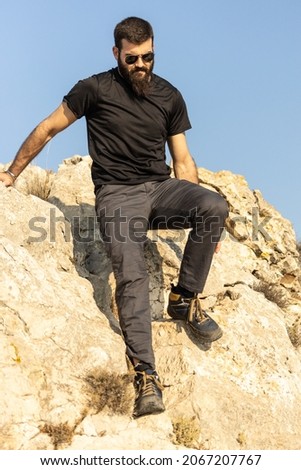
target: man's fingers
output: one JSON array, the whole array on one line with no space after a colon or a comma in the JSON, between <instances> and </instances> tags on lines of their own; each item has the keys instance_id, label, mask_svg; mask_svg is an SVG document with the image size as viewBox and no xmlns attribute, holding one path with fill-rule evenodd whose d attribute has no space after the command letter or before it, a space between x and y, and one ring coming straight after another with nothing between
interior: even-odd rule
<instances>
[{"instance_id":1,"label":"man's fingers","mask_svg":"<svg viewBox=\"0 0 301 470\"><path fill-rule=\"evenodd\" d=\"M215 251L216 254L220 251L221 247L221 242L218 242L216 246Z\"/></svg>"}]
</instances>

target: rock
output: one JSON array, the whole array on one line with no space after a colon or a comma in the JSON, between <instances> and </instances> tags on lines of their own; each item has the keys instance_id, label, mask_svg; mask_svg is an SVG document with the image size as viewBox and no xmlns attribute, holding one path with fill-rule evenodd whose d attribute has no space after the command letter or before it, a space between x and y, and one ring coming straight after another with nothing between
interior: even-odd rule
<instances>
[{"instance_id":1,"label":"rock","mask_svg":"<svg viewBox=\"0 0 301 470\"><path fill-rule=\"evenodd\" d=\"M165 414L132 420L131 409L121 406L119 396L132 403L134 389L124 379L128 374L114 297L115 281L98 229L95 213L90 157L75 156L62 162L57 173L53 174L32 165L24 171L15 188L0 187L0 237L1 281L0 302L1 388L0 449L182 449L186 447L198 449L299 449L301 429L301 313L300 264L295 235L290 223L266 201L258 190L252 191L243 177L226 171L215 173L199 168L200 183L224 196L229 203L230 211L221 251L215 255L205 289L201 296L203 305L222 327L225 335L213 345L200 345L183 322L170 320L166 311L170 284L176 280L188 231L150 231L145 256L150 275L150 293L154 343L158 371L164 384Z\"/></svg>"}]
</instances>

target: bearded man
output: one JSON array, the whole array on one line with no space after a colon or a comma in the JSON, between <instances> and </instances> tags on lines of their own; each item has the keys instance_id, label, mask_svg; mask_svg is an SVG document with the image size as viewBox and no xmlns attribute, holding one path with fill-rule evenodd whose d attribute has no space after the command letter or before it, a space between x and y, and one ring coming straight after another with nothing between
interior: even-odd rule
<instances>
[{"instance_id":1,"label":"bearded man","mask_svg":"<svg viewBox=\"0 0 301 470\"><path fill-rule=\"evenodd\" d=\"M178 283L171 286L167 311L172 319L183 320L200 341L209 343L222 337L222 331L215 321L201 309L198 294L202 292L209 272L214 253L218 251L220 238L228 211L226 202L220 195L199 185L196 166L188 148L185 133L191 127L185 103L180 92L166 80L153 73L154 61L154 37L152 27L147 20L135 17L128 17L115 26L113 54L117 62L117 67L78 82L64 98L58 108L38 125L23 143L8 170L0 174L0 179L9 187L29 163L53 137L79 119L85 117L87 124L89 151L92 161L92 178L95 189L95 205L101 234L111 262L116 281L116 296L120 325L125 344L127 358L135 371L135 384L136 393L133 417L163 412L165 408L162 397L162 385L156 370L152 339L148 276L144 258L144 247L149 229L191 228L181 262ZM175 178L171 177L171 170L166 161L166 143L172 158Z\"/></svg>"}]
</instances>

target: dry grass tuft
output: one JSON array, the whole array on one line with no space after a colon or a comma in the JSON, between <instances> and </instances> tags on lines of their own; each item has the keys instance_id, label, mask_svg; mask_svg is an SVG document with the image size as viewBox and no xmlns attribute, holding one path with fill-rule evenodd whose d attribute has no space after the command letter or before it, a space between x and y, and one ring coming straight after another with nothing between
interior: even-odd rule
<instances>
[{"instance_id":1,"label":"dry grass tuft","mask_svg":"<svg viewBox=\"0 0 301 470\"><path fill-rule=\"evenodd\" d=\"M26 192L28 195L30 194L40 198L40 199L47 200L49 196L51 190L51 186L54 173L50 170L46 170L45 177L42 178L39 174L35 174L30 178L26 182Z\"/></svg>"},{"instance_id":2,"label":"dry grass tuft","mask_svg":"<svg viewBox=\"0 0 301 470\"><path fill-rule=\"evenodd\" d=\"M133 399L133 393L130 392L130 388L129 386L132 381L128 374L120 375L102 370L98 370L85 377L86 391L89 401L88 405L98 413L106 406L116 414L123 415L128 414L131 408Z\"/></svg>"},{"instance_id":3,"label":"dry grass tuft","mask_svg":"<svg viewBox=\"0 0 301 470\"><path fill-rule=\"evenodd\" d=\"M288 306L288 301L286 297L282 288L281 287L274 284L269 284L269 283L265 281L261 281L256 284L253 285L253 288L255 291L263 293L264 295L268 300L273 302L277 304L280 308L284 308Z\"/></svg>"},{"instance_id":4,"label":"dry grass tuft","mask_svg":"<svg viewBox=\"0 0 301 470\"><path fill-rule=\"evenodd\" d=\"M58 425L54 425L46 423L43 427L39 428L41 432L49 435L50 437L55 450L56 450L63 444L69 444L71 443L74 432L74 428L72 428L66 423L62 423Z\"/></svg>"},{"instance_id":5,"label":"dry grass tuft","mask_svg":"<svg viewBox=\"0 0 301 470\"><path fill-rule=\"evenodd\" d=\"M198 449L198 441L200 433L200 430L197 424L195 417L191 418L186 418L182 416L181 417L175 418L172 422L174 436L173 440L175 444L183 445L188 448L194 448Z\"/></svg>"}]
</instances>

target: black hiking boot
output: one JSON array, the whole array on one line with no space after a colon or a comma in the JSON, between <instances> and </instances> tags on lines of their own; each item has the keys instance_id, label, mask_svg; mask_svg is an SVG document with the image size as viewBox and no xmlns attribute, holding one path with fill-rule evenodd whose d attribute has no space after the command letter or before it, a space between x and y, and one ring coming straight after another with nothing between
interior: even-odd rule
<instances>
[{"instance_id":1,"label":"black hiking boot","mask_svg":"<svg viewBox=\"0 0 301 470\"><path fill-rule=\"evenodd\" d=\"M148 365L139 362L134 369L136 373L134 383L136 393L133 416L135 418L145 415L162 413L165 409L162 399L162 393L163 387L158 376L156 370L150 369Z\"/></svg>"},{"instance_id":2,"label":"black hiking boot","mask_svg":"<svg viewBox=\"0 0 301 470\"><path fill-rule=\"evenodd\" d=\"M212 342L220 339L223 333L221 329L218 325L206 312L201 309L200 300L195 294L193 298L185 298L178 294L171 292L169 296L169 302L167 310L170 317L177 320L183 320L187 322L187 324L195 336L203 342L206 343Z\"/></svg>"}]
</instances>

